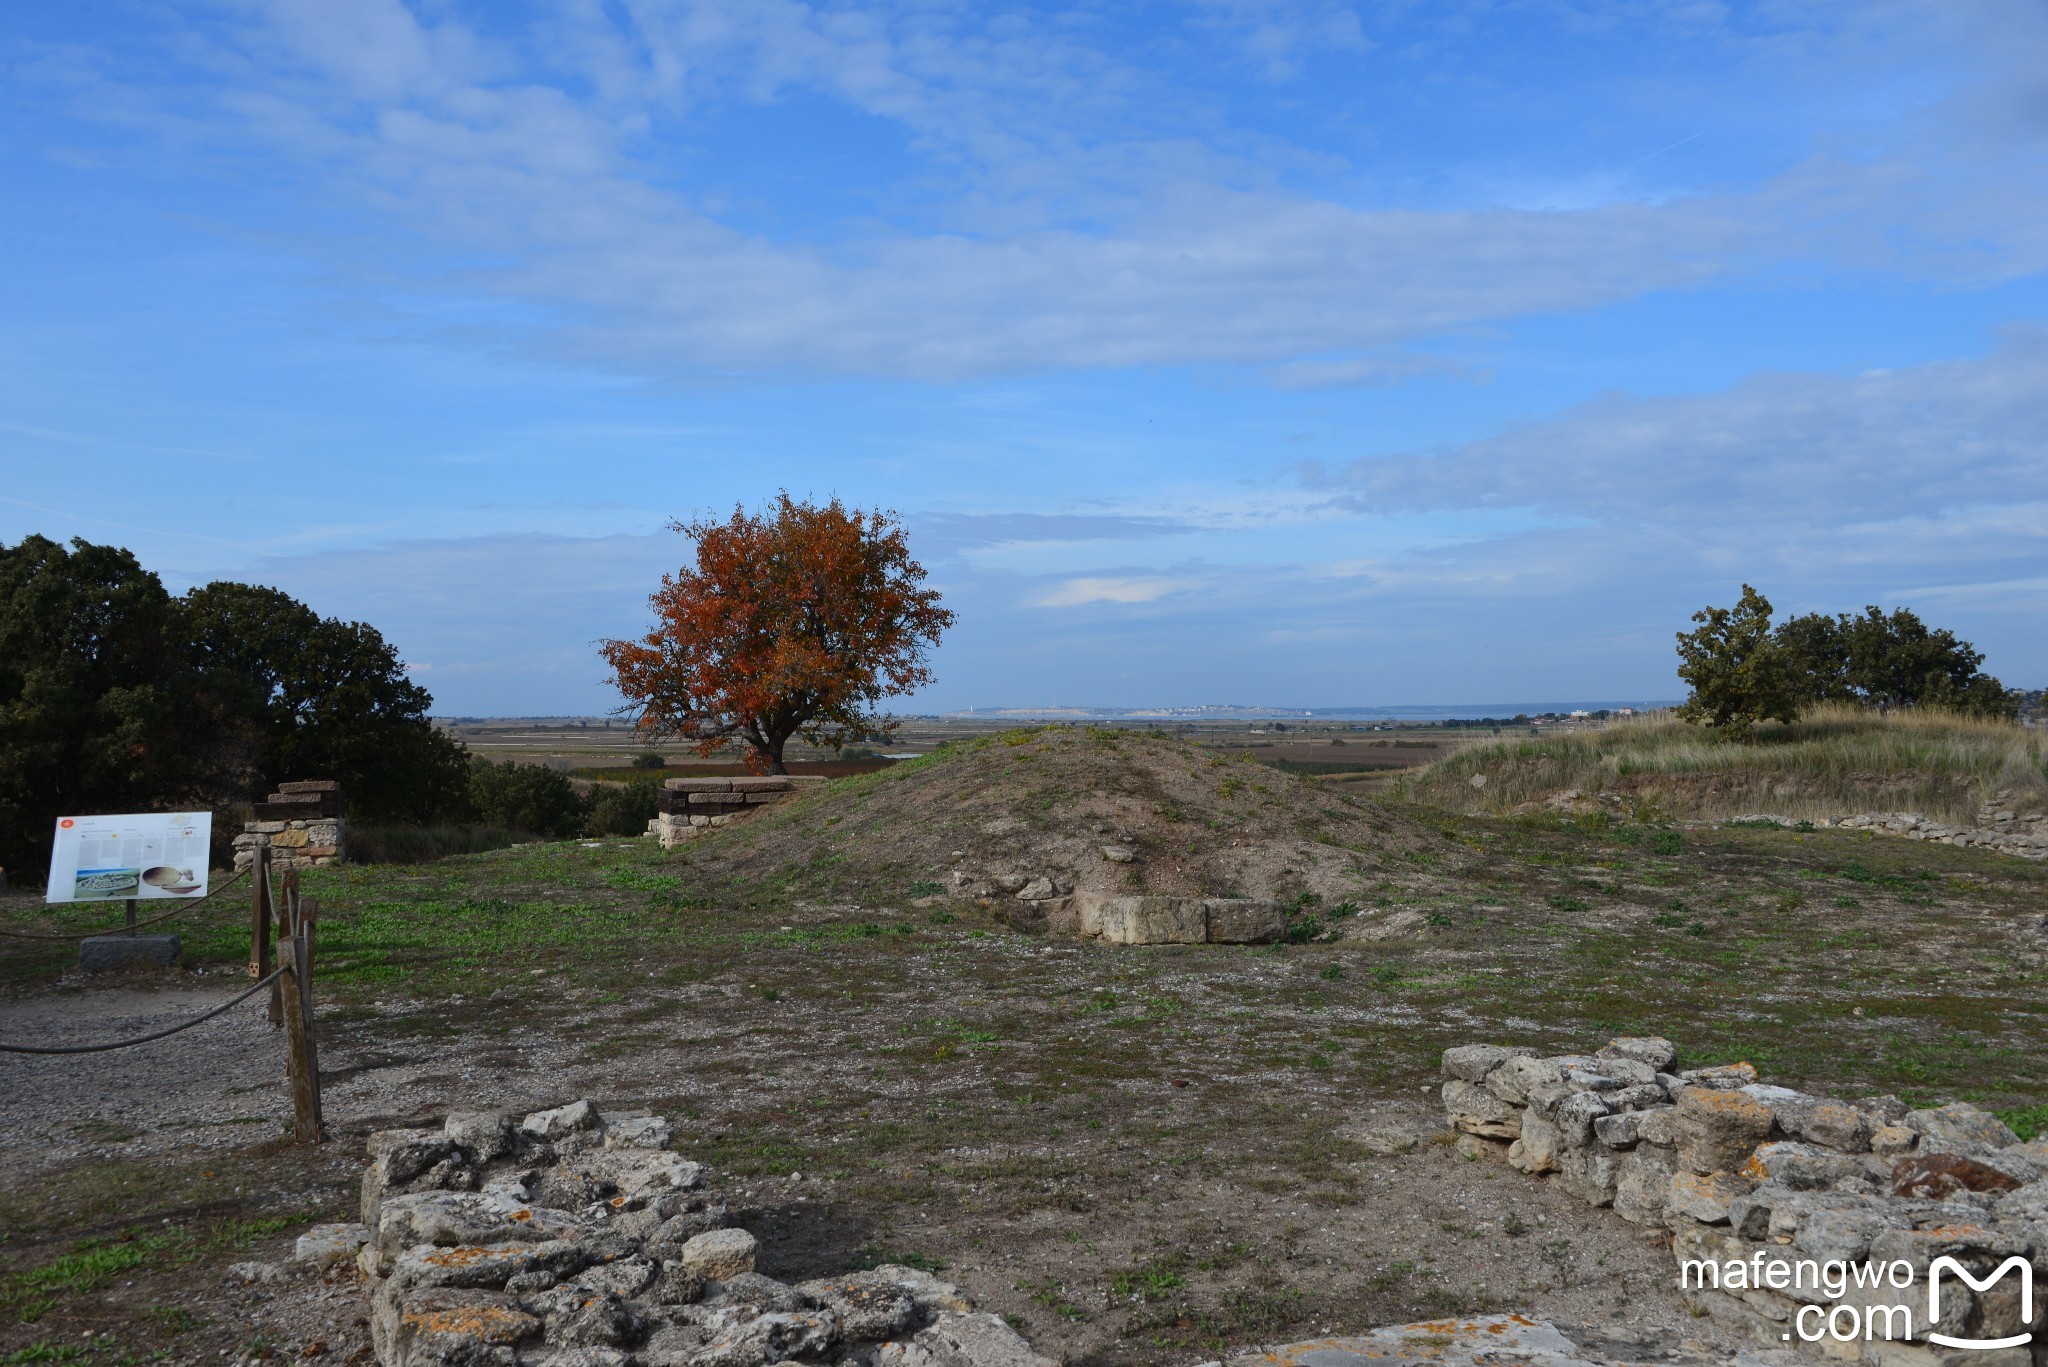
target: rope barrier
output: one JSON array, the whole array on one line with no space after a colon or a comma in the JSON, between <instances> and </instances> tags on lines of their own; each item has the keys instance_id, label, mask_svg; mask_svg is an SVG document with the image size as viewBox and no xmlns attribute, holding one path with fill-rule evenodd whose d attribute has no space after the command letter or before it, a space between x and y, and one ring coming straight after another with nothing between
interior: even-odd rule
<instances>
[{"instance_id":1,"label":"rope barrier","mask_svg":"<svg viewBox=\"0 0 2048 1367\"><path fill-rule=\"evenodd\" d=\"M137 922L134 928L137 931L175 918L227 889L248 873L247 868L234 872L218 886L212 888L202 897L181 902L175 909L146 921ZM128 929L124 921L123 925L106 930L83 933L41 934L0 929L0 937L38 941L73 941L105 935L118 935Z\"/></svg>"},{"instance_id":2,"label":"rope barrier","mask_svg":"<svg viewBox=\"0 0 2048 1367\"><path fill-rule=\"evenodd\" d=\"M37 1055L67 1055L103 1052L158 1040L191 1028L223 1013L266 987L286 970L279 968L265 976L239 995L197 1017L163 1030L133 1038L98 1044L75 1046L22 1046L0 1042L0 1052Z\"/></svg>"}]
</instances>

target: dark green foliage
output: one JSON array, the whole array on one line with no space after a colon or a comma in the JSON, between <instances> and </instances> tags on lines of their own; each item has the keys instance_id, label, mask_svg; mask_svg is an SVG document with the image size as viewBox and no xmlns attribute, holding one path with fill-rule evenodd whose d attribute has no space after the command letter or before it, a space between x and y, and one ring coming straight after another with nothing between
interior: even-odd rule
<instances>
[{"instance_id":1,"label":"dark green foliage","mask_svg":"<svg viewBox=\"0 0 2048 1367\"><path fill-rule=\"evenodd\" d=\"M649 823L658 814L661 779L650 775L644 775L626 782L599 785L590 800L585 830L590 836L638 836L645 833Z\"/></svg>"},{"instance_id":2,"label":"dark green foliage","mask_svg":"<svg viewBox=\"0 0 2048 1367\"><path fill-rule=\"evenodd\" d=\"M1678 635L1679 676L1692 690L1680 714L1741 736L1763 720L1793 721L1800 701L1782 651L1777 646L1771 633L1771 603L1746 583L1736 608L1706 607L1692 615L1697 629Z\"/></svg>"},{"instance_id":3,"label":"dark green foliage","mask_svg":"<svg viewBox=\"0 0 2048 1367\"><path fill-rule=\"evenodd\" d=\"M542 766L509 761L500 763L478 761L471 767L468 798L483 824L558 838L571 838L582 833L589 809L567 776Z\"/></svg>"},{"instance_id":4,"label":"dark green foliage","mask_svg":"<svg viewBox=\"0 0 2048 1367\"><path fill-rule=\"evenodd\" d=\"M426 822L464 815L467 761L463 749L429 723L430 694L410 680L394 649L368 624L322 617L277 589L220 581L188 593L182 602L185 634L194 668L226 694L239 692L260 736L260 783L266 787L293 779L328 778L340 780L354 816L378 822Z\"/></svg>"},{"instance_id":5,"label":"dark green foliage","mask_svg":"<svg viewBox=\"0 0 2048 1367\"><path fill-rule=\"evenodd\" d=\"M33 535L12 547L0 546L0 863L23 870L45 863L56 816L67 813L212 807L234 794L247 779L246 750L233 723L231 703L185 672L177 606L154 575L123 549L74 541L70 547Z\"/></svg>"},{"instance_id":6,"label":"dark green foliage","mask_svg":"<svg viewBox=\"0 0 2048 1367\"><path fill-rule=\"evenodd\" d=\"M1930 629L1911 611L1897 608L1888 614L1872 604L1861 616L1812 614L1791 618L1771 630L1771 603L1746 584L1735 609L1706 608L1692 617L1701 626L1678 637L1679 675L1693 690L1681 714L1742 736L1762 719L1790 721L1803 709L1820 703L1843 702L1881 709L1930 705L1976 715L2006 718L2017 716L2021 699L1980 669L1983 655L1945 629Z\"/></svg>"},{"instance_id":7,"label":"dark green foliage","mask_svg":"<svg viewBox=\"0 0 2048 1367\"><path fill-rule=\"evenodd\" d=\"M631 762L631 768L642 770L657 770L666 767L666 761L663 755L656 753L649 753L637 756Z\"/></svg>"}]
</instances>

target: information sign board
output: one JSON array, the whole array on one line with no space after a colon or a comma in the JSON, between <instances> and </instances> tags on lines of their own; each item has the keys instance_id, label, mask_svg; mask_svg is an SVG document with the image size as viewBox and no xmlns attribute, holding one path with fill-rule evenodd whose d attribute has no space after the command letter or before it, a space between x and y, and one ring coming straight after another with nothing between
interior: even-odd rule
<instances>
[{"instance_id":1,"label":"information sign board","mask_svg":"<svg viewBox=\"0 0 2048 1367\"><path fill-rule=\"evenodd\" d=\"M57 819L46 897L48 903L137 899L191 899L206 895L211 833L210 812L67 816Z\"/></svg>"}]
</instances>

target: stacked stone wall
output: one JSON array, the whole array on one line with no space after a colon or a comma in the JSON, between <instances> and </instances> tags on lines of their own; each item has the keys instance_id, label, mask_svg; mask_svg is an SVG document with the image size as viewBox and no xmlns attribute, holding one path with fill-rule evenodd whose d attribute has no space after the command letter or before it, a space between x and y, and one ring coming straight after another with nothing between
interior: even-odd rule
<instances>
[{"instance_id":1,"label":"stacked stone wall","mask_svg":"<svg viewBox=\"0 0 2048 1367\"><path fill-rule=\"evenodd\" d=\"M1916 1110L1891 1095L1847 1102L1762 1083L1749 1063L1679 1070L1677 1048L1662 1038L1618 1038L1593 1054L1539 1057L1534 1049L1480 1044L1451 1048L1443 1056L1442 1098L1459 1147L1470 1156L1497 1159L1636 1224L1668 1234L1677 1265L1674 1285L1709 1313L1735 1319L1771 1345L1894 1367L2040 1367L2048 1360L2048 1296L2023 1306L2016 1271L1993 1278L2010 1258L2021 1257L2037 1280L2048 1270L2048 1139L2024 1143L1997 1117L1965 1103ZM1838 1297L1828 1266L1911 1270L1909 1285L1850 1286ZM1843 1304L1867 1325L1880 1319L1892 1337L1840 1341L1826 1319ZM1935 1301L1928 1292L1933 1264L1944 1256L1992 1287L1980 1291L1951 1273ZM1936 1336L1978 1342L2020 1339L1997 1348L1943 1346Z\"/></svg>"},{"instance_id":2,"label":"stacked stone wall","mask_svg":"<svg viewBox=\"0 0 2048 1367\"><path fill-rule=\"evenodd\" d=\"M284 783L263 802L255 805L253 816L233 842L237 871L252 866L257 848L268 847L273 870L327 866L342 862L345 856L346 804L340 783L333 780L306 780Z\"/></svg>"},{"instance_id":3,"label":"stacked stone wall","mask_svg":"<svg viewBox=\"0 0 2048 1367\"><path fill-rule=\"evenodd\" d=\"M889 1265L791 1285L756 1271L757 1240L731 1222L725 1197L707 1184L704 1167L671 1152L671 1124L647 1113L601 1113L587 1100L532 1114L456 1113L440 1127L372 1134L361 1196L361 1224L319 1226L297 1241L301 1264L344 1268L352 1258L369 1289L372 1348L383 1367L769 1367L846 1367L1055 1367L994 1314L978 1313L960 1289L913 1268Z\"/></svg>"},{"instance_id":4,"label":"stacked stone wall","mask_svg":"<svg viewBox=\"0 0 2048 1367\"><path fill-rule=\"evenodd\" d=\"M782 775L666 779L660 798L659 815L650 821L647 834L659 839L665 848L698 837L710 830L727 826L765 807L793 799L805 784L823 780Z\"/></svg>"}]
</instances>

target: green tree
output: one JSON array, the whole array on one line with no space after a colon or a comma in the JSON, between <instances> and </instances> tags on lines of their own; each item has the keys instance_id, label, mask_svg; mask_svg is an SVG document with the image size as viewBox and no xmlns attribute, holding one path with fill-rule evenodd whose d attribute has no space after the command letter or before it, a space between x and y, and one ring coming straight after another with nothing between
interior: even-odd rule
<instances>
[{"instance_id":1,"label":"green tree","mask_svg":"<svg viewBox=\"0 0 2048 1367\"><path fill-rule=\"evenodd\" d=\"M1783 652L1771 631L1772 604L1747 583L1735 608L1706 607L1691 616L1697 628L1677 635L1677 649L1681 659L1678 675L1692 690L1679 715L1722 729L1733 736L1746 736L1760 720L1792 720L1800 701Z\"/></svg>"},{"instance_id":2,"label":"green tree","mask_svg":"<svg viewBox=\"0 0 2048 1367\"><path fill-rule=\"evenodd\" d=\"M1855 696L1849 684L1849 643L1841 620L1818 612L1788 619L1777 627L1773 637L1784 658L1784 663L1797 699L1802 706L1822 702L1852 700Z\"/></svg>"},{"instance_id":3,"label":"green tree","mask_svg":"<svg viewBox=\"0 0 2048 1367\"><path fill-rule=\"evenodd\" d=\"M1895 609L1888 615L1872 604L1861 617L1842 616L1841 631L1846 647L1846 684L1851 694L1875 708L1935 706L1988 716L2012 717L2018 714L2018 700L1997 679L1980 671L1984 655L1946 629L1930 629L1910 609Z\"/></svg>"},{"instance_id":4,"label":"green tree","mask_svg":"<svg viewBox=\"0 0 2048 1367\"><path fill-rule=\"evenodd\" d=\"M589 809L567 776L540 765L481 761L472 765L469 781L470 803L482 823L557 838L569 838L582 834Z\"/></svg>"},{"instance_id":5,"label":"green tree","mask_svg":"<svg viewBox=\"0 0 2048 1367\"><path fill-rule=\"evenodd\" d=\"M430 724L431 694L410 680L394 648L371 625L321 617L309 607L276 589L224 581L193 590L180 601L181 624L193 669L223 696L238 695L260 738L260 782L266 786L293 779L334 778L342 783L353 816L363 820L426 822L468 815L468 758L460 745Z\"/></svg>"},{"instance_id":6,"label":"green tree","mask_svg":"<svg viewBox=\"0 0 2048 1367\"><path fill-rule=\"evenodd\" d=\"M25 871L46 863L55 819L62 814L219 805L248 780L246 733L236 725L232 706L202 682L187 677L175 603L158 579L124 549L74 540L69 547L33 534L11 547L0 545L0 863Z\"/></svg>"}]
</instances>

